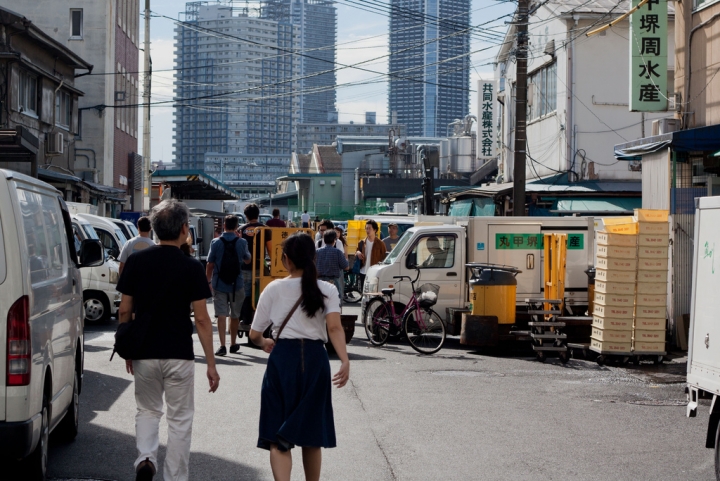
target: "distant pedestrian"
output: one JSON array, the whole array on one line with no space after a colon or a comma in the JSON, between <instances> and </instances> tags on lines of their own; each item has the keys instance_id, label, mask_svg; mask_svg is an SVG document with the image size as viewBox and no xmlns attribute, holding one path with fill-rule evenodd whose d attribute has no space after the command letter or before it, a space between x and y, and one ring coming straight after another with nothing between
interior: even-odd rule
<instances>
[{"instance_id":1,"label":"distant pedestrian","mask_svg":"<svg viewBox=\"0 0 720 481\"><path fill-rule=\"evenodd\" d=\"M382 240L385 245L387 253L388 252L392 251L395 246L399 240L398 231L399 233L399 227L397 223L392 222L388 224L388 229L389 235Z\"/></svg>"},{"instance_id":2,"label":"distant pedestrian","mask_svg":"<svg viewBox=\"0 0 720 481\"><path fill-rule=\"evenodd\" d=\"M282 220L280 218L280 210L276 208L272 210L272 214L273 218L266 222L267 227L280 227L284 228L286 227L286 223Z\"/></svg>"},{"instance_id":3,"label":"distant pedestrian","mask_svg":"<svg viewBox=\"0 0 720 481\"><path fill-rule=\"evenodd\" d=\"M271 246L270 240L270 236L266 235L266 244L264 249L255 245L255 241L259 239L259 229L265 226L259 219L260 210L256 204L252 203L245 206L244 213L247 223L239 227L238 231L241 237L247 242L252 258L251 262L242 265L243 282L246 296L243 305L241 314L240 331L249 332L254 312L252 305L252 291L253 283L252 270L254 263L256 272L259 272L264 266L265 253L266 249L269 251Z\"/></svg>"},{"instance_id":4,"label":"distant pedestrian","mask_svg":"<svg viewBox=\"0 0 720 481\"><path fill-rule=\"evenodd\" d=\"M319 279L333 283L336 287L341 299L343 291L341 280L344 272L349 266L348 260L343 252L335 247L337 235L333 229L329 229L324 234L323 240L324 244L316 253L316 262Z\"/></svg>"},{"instance_id":5,"label":"distant pedestrian","mask_svg":"<svg viewBox=\"0 0 720 481\"><path fill-rule=\"evenodd\" d=\"M189 211L186 205L174 199L163 201L153 208L151 215L152 227L161 244L130 255L116 288L123 294L120 306L119 323L130 322L133 311L137 317L131 322L148 324L136 359L126 361L126 370L134 375L137 410L135 421L138 456L135 462L136 480L143 481L152 479L158 467L159 426L163 413L163 397L167 410L168 438L164 466L164 480L187 481L189 476L188 470L194 409L194 373L193 324L190 317L190 309L192 304L198 337L205 355L210 393L217 390L220 379L216 369L212 346L212 325L205 301L211 294L200 262L183 254L179 248L188 236ZM162 279L158 280L158 273L162 273Z\"/></svg>"},{"instance_id":6,"label":"distant pedestrian","mask_svg":"<svg viewBox=\"0 0 720 481\"><path fill-rule=\"evenodd\" d=\"M122 273L125 264L129 256L134 253L157 244L149 237L152 230L150 219L145 216L138 218L137 224L139 235L134 237L124 244L119 256L119 273Z\"/></svg>"},{"instance_id":7,"label":"distant pedestrian","mask_svg":"<svg viewBox=\"0 0 720 481\"><path fill-rule=\"evenodd\" d=\"M350 368L340 316L340 307L336 289L330 284L317 280L317 271L314 263L315 253L313 239L305 233L297 233L287 238L282 245L282 263L289 273L289 277L271 282L260 296L256 315L250 334L251 340L270 354L262 385L259 437L257 447L270 450L270 462L275 481L290 481L292 465L291 448L301 445L305 480L319 481L322 461L321 447L330 448L337 446L332 406L331 383L342 388L348 381ZM328 336L342 364L332 380L328 355L324 345L328 340ZM263 332L272 325L275 339L263 338Z\"/></svg>"},{"instance_id":8,"label":"distant pedestrian","mask_svg":"<svg viewBox=\"0 0 720 481\"><path fill-rule=\"evenodd\" d=\"M365 278L368 268L381 262L386 257L386 250L385 245L377 236L379 228L378 224L373 220L367 220L365 227L367 237L358 243L358 248L355 255L361 260L360 281L359 285L363 287Z\"/></svg>"},{"instance_id":9,"label":"distant pedestrian","mask_svg":"<svg viewBox=\"0 0 720 481\"><path fill-rule=\"evenodd\" d=\"M230 353L238 353L240 346L236 342L240 316L246 294L241 266L249 264L251 257L248 247L247 241L239 237L236 233L239 221L238 217L234 215L227 215L224 220L224 226L225 230L222 236L212 240L207 260L206 271L207 280L212 284L215 314L218 318L218 332L220 348L214 353L219 356L227 355L226 342L226 318L231 317L229 323L231 342L229 349Z\"/></svg>"},{"instance_id":10,"label":"distant pedestrian","mask_svg":"<svg viewBox=\"0 0 720 481\"><path fill-rule=\"evenodd\" d=\"M302 227L305 228L309 228L310 226L310 215L309 215L307 210L305 210L303 214L301 216Z\"/></svg>"}]
</instances>

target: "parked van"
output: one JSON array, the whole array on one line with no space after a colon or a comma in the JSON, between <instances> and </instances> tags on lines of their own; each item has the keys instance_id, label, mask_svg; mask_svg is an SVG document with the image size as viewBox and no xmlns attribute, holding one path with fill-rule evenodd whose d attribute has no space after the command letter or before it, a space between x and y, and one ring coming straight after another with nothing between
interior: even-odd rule
<instances>
[{"instance_id":1,"label":"parked van","mask_svg":"<svg viewBox=\"0 0 720 481\"><path fill-rule=\"evenodd\" d=\"M120 219L108 218L108 220L112 221L116 226L120 228L123 234L127 240L129 240L139 235L139 231L134 224L128 221L122 220Z\"/></svg>"},{"instance_id":2,"label":"parked van","mask_svg":"<svg viewBox=\"0 0 720 481\"><path fill-rule=\"evenodd\" d=\"M85 220L92 225L100 239L104 248L112 258L117 259L127 239L120 228L111 219L90 214L78 213L78 217Z\"/></svg>"},{"instance_id":3,"label":"parked van","mask_svg":"<svg viewBox=\"0 0 720 481\"><path fill-rule=\"evenodd\" d=\"M25 459L18 467L26 472L19 479L46 479L48 438L53 430L67 439L73 439L78 433L78 410L83 370L83 311L80 267L90 267L102 264L103 250L99 240L81 241L79 255L76 251L69 212L60 192L44 182L12 171L0 169L0 370L3 374L0 378L0 457L9 464Z\"/></svg>"},{"instance_id":4,"label":"parked van","mask_svg":"<svg viewBox=\"0 0 720 481\"><path fill-rule=\"evenodd\" d=\"M121 296L116 287L119 277L119 262L111 258L106 252L104 263L99 266L85 268L81 269L83 285L83 299L85 314L85 321L89 323L101 322L116 314L118 310ZM76 247L85 239L92 239L99 240L99 236L91 224L84 219L76 215L71 215L73 231Z\"/></svg>"}]
</instances>

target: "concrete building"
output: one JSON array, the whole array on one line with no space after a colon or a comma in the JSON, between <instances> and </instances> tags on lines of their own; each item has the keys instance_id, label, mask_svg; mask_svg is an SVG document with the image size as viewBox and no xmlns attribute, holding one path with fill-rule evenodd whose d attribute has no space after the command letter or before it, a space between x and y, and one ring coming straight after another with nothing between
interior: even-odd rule
<instances>
[{"instance_id":1,"label":"concrete building","mask_svg":"<svg viewBox=\"0 0 720 481\"><path fill-rule=\"evenodd\" d=\"M300 96L300 123L318 123L337 122L336 101L336 74L334 70L336 57L337 27L337 10L332 1L326 0L261 0L261 18L298 26L300 35L300 42L297 47L304 54L296 58L300 65L301 78L299 82L301 91L308 92Z\"/></svg>"},{"instance_id":2,"label":"concrete building","mask_svg":"<svg viewBox=\"0 0 720 481\"><path fill-rule=\"evenodd\" d=\"M526 177L528 182L564 174L570 182L593 181L641 181L640 163L617 162L608 146L642 137L651 131L653 120L673 115L666 112L647 114L629 111L629 20L624 20L605 32L589 37L584 34L594 26L602 26L627 11L627 4L621 4L619 8L614 0L568 0L558 4L541 4L530 16L528 75L529 86ZM499 141L500 146L499 173L506 182L513 180L514 150L516 64L512 56L515 48L516 26L511 24L496 59L495 75L499 85L501 105ZM669 15L669 46L674 51L673 16ZM673 78L674 62L671 56L668 60L669 77ZM666 95L674 88L670 84Z\"/></svg>"},{"instance_id":3,"label":"concrete building","mask_svg":"<svg viewBox=\"0 0 720 481\"><path fill-rule=\"evenodd\" d=\"M175 115L174 160L179 169L209 169L217 175L222 164L223 181L232 186L240 182L267 182L272 172L287 173L293 144L293 126L300 116L299 82L293 79L300 76L300 66L296 56L287 54L298 47L300 42L299 27L251 16L247 10L220 3L191 2L186 4L185 23L176 27L176 99L193 99L178 105Z\"/></svg>"},{"instance_id":4,"label":"concrete building","mask_svg":"<svg viewBox=\"0 0 720 481\"><path fill-rule=\"evenodd\" d=\"M406 133L407 127L403 125L382 125L366 121L366 124L345 123L347 124L329 123L297 123L295 130L295 134L296 144L293 150L300 154L306 154L312 150L314 144L323 145L330 145L335 142L338 135L349 136L387 136L392 129L396 136ZM374 120L374 113L368 112L366 115L366 120Z\"/></svg>"},{"instance_id":5,"label":"concrete building","mask_svg":"<svg viewBox=\"0 0 720 481\"><path fill-rule=\"evenodd\" d=\"M0 4L18 11L29 18L48 35L94 66L93 74L81 76L75 80L75 85L86 94L79 101L75 156L69 168L77 175L89 181L127 191L125 209L142 210L142 160L138 153L138 126L139 118L137 105L140 101L139 48L140 0L112 0L99 2L94 0L54 0L50 2L20 2L9 0L0 0Z\"/></svg>"},{"instance_id":6,"label":"concrete building","mask_svg":"<svg viewBox=\"0 0 720 481\"><path fill-rule=\"evenodd\" d=\"M470 39L470 0L390 0L389 36L390 40L388 115L390 122L408 125L408 136L442 137L447 135L447 126L456 119L464 118L469 112Z\"/></svg>"}]
</instances>

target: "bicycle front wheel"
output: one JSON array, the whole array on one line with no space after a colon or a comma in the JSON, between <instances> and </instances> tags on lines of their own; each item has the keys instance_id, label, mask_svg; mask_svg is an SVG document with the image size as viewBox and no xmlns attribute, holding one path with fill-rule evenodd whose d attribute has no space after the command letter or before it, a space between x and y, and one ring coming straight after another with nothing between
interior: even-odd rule
<instances>
[{"instance_id":1,"label":"bicycle front wheel","mask_svg":"<svg viewBox=\"0 0 720 481\"><path fill-rule=\"evenodd\" d=\"M391 322L391 313L387 305L379 297L370 301L366 308L363 323L365 329L366 335L371 343L376 346L382 346L387 342L388 338L389 326Z\"/></svg>"},{"instance_id":2,"label":"bicycle front wheel","mask_svg":"<svg viewBox=\"0 0 720 481\"><path fill-rule=\"evenodd\" d=\"M438 314L431 309L427 310L413 308L406 314L404 327L407 338L411 346L418 352L422 354L433 354L440 350L444 343L446 334L444 323Z\"/></svg>"}]
</instances>

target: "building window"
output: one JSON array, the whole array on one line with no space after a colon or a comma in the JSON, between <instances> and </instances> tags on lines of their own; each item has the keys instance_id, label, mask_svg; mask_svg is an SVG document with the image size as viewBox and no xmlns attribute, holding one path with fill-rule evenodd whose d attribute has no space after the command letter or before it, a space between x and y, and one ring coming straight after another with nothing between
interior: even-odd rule
<instances>
[{"instance_id":1,"label":"building window","mask_svg":"<svg viewBox=\"0 0 720 481\"><path fill-rule=\"evenodd\" d=\"M719 0L694 0L694 8L697 9L701 8L713 3L715 3Z\"/></svg>"},{"instance_id":2,"label":"building window","mask_svg":"<svg viewBox=\"0 0 720 481\"><path fill-rule=\"evenodd\" d=\"M537 71L530 76L530 83L533 89L529 93L531 100L531 104L529 108L528 116L530 120L544 116L555 111L557 107L557 64L553 63Z\"/></svg>"},{"instance_id":3,"label":"building window","mask_svg":"<svg viewBox=\"0 0 720 481\"><path fill-rule=\"evenodd\" d=\"M18 110L22 113L33 115L37 115L37 78L24 71L20 71L19 79L20 83L19 87L18 106Z\"/></svg>"},{"instance_id":4,"label":"building window","mask_svg":"<svg viewBox=\"0 0 720 481\"><path fill-rule=\"evenodd\" d=\"M70 39L83 39L83 9L70 9L70 16L71 32Z\"/></svg>"},{"instance_id":5,"label":"building window","mask_svg":"<svg viewBox=\"0 0 720 481\"><path fill-rule=\"evenodd\" d=\"M72 113L72 100L69 94L59 90L56 95L55 110L55 117L56 125L69 129Z\"/></svg>"}]
</instances>

